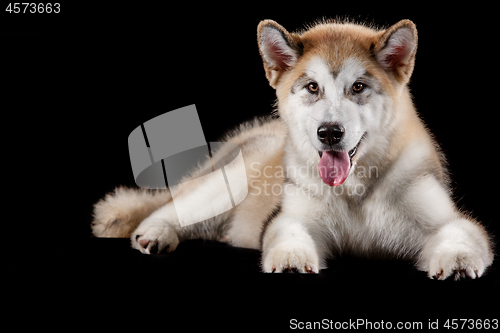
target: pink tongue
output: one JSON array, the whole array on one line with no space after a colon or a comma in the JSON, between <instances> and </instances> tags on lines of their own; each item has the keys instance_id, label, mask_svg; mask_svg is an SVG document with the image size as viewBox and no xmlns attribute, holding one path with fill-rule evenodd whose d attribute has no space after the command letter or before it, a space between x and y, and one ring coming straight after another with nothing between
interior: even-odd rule
<instances>
[{"instance_id":1,"label":"pink tongue","mask_svg":"<svg viewBox=\"0 0 500 333\"><path fill-rule=\"evenodd\" d=\"M324 151L318 165L319 173L321 178L327 185L332 186L338 186L342 184L346 179L349 173L350 169L350 160L347 152Z\"/></svg>"}]
</instances>

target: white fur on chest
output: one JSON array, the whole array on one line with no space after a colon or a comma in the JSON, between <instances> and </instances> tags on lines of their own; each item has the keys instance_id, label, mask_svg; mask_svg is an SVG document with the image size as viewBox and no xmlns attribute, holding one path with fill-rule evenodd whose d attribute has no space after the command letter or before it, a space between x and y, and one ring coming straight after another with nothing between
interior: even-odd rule
<instances>
[{"instance_id":1,"label":"white fur on chest","mask_svg":"<svg viewBox=\"0 0 500 333\"><path fill-rule=\"evenodd\" d=\"M379 174L374 170L369 174L365 172L364 177L383 177L382 181L376 182L373 187L368 187L375 179L357 178L355 172L341 187L331 187L321 184L319 190L313 197L310 192L304 192L301 205L299 198L286 198L284 203L293 206L297 210L304 209L306 199L309 215L304 217L309 220L308 225L314 237L322 243L325 251L346 252L369 255L374 254L390 254L400 257L414 256L420 249L424 238L444 222L457 216L454 205L445 189L432 175L422 174L412 178L416 167L425 157L429 150L425 147L411 147L407 152L403 152L393 168Z\"/></svg>"}]
</instances>

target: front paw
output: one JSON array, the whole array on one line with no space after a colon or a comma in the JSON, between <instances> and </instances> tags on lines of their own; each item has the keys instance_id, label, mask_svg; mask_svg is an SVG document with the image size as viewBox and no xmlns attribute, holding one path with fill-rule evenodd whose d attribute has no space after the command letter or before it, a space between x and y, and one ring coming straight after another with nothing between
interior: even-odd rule
<instances>
[{"instance_id":1,"label":"front paw","mask_svg":"<svg viewBox=\"0 0 500 333\"><path fill-rule=\"evenodd\" d=\"M284 242L270 248L264 252L262 268L264 272L271 273L275 272L277 273L298 271L300 273L319 273L319 259L313 244L300 244Z\"/></svg>"},{"instance_id":2,"label":"front paw","mask_svg":"<svg viewBox=\"0 0 500 333\"><path fill-rule=\"evenodd\" d=\"M451 249L446 249L435 253L431 258L429 263L428 276L434 279L443 280L453 275L455 280L462 278L469 278L474 279L481 276L484 273L486 266L482 257L470 249L466 250L460 249L455 250Z\"/></svg>"},{"instance_id":3,"label":"front paw","mask_svg":"<svg viewBox=\"0 0 500 333\"><path fill-rule=\"evenodd\" d=\"M417 266L422 270L427 271L429 277L435 279L443 280L453 275L456 280L463 278L469 278L474 279L482 276L486 268L492 263L493 255L488 239L484 231L479 225L465 219L461 219L449 223L441 228L438 232L428 239L422 250Z\"/></svg>"},{"instance_id":4,"label":"front paw","mask_svg":"<svg viewBox=\"0 0 500 333\"><path fill-rule=\"evenodd\" d=\"M146 254L156 254L162 252L171 252L175 250L179 243L179 239L174 228L164 221L158 220L149 220L147 219L141 223L131 236L132 247Z\"/></svg>"}]
</instances>

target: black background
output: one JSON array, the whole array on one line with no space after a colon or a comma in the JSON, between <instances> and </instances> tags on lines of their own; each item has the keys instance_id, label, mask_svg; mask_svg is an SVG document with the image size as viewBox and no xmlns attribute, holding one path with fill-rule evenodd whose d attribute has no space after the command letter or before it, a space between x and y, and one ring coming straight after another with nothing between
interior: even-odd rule
<instances>
[{"instance_id":1,"label":"black background","mask_svg":"<svg viewBox=\"0 0 500 333\"><path fill-rule=\"evenodd\" d=\"M150 329L158 323L190 328L212 326L237 330L249 327L287 329L292 318L304 321L328 319L422 320L425 328L429 319L464 318L499 318L489 304L495 301L500 287L498 261L477 281L430 281L407 262L379 261L345 258L329 263L329 269L316 276L259 274L259 252L230 248L217 243L195 241L183 244L171 255L143 256L129 248L127 240L95 239L90 237L92 205L118 185L134 186L127 145L128 134L140 124L160 114L191 104L196 104L207 141L216 141L223 132L254 116L270 114L275 96L265 77L255 40L258 21L272 18L292 32L322 17L345 17L387 26L406 18L414 21L420 34L415 70L410 85L417 109L447 156L457 203L483 223L496 240L500 234L495 211L498 205L497 136L498 90L498 24L488 13L494 9L462 6L444 9L422 4L410 7L372 6L357 3L342 6L335 2L282 3L274 8L268 3L185 4L171 3L167 5L121 2L113 5L74 3L61 5L61 14L8 14L1 8L2 69L3 163L5 202L5 266L21 297L15 297L15 311L36 311L51 299L56 305L43 320L43 324L56 325L58 316L75 318L74 323L96 325L99 318L110 325L137 325L138 329Z\"/></svg>"}]
</instances>

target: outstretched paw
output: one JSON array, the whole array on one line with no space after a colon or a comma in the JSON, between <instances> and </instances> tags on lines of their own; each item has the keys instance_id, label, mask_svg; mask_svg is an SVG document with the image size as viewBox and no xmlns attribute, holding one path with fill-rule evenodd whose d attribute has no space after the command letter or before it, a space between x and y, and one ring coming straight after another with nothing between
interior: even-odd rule
<instances>
[{"instance_id":1,"label":"outstretched paw","mask_svg":"<svg viewBox=\"0 0 500 333\"><path fill-rule=\"evenodd\" d=\"M463 278L467 278L474 279L482 276L488 266L492 264L493 256L488 238L485 232L477 223L464 219L459 219L450 222L439 229L437 233L433 235L428 239L421 252L417 265L422 270L427 271L428 276L433 279L444 280L452 276L457 280Z\"/></svg>"},{"instance_id":2,"label":"outstretched paw","mask_svg":"<svg viewBox=\"0 0 500 333\"><path fill-rule=\"evenodd\" d=\"M150 254L165 253L174 251L179 244L179 240L176 231L169 225L163 221L144 221L134 232L131 237L132 247L146 254Z\"/></svg>"},{"instance_id":3,"label":"outstretched paw","mask_svg":"<svg viewBox=\"0 0 500 333\"><path fill-rule=\"evenodd\" d=\"M302 246L296 244L294 245L285 243L283 244L279 244L264 253L262 267L264 272L275 273L287 273L291 272L306 273L319 273L319 259L314 247Z\"/></svg>"},{"instance_id":4,"label":"outstretched paw","mask_svg":"<svg viewBox=\"0 0 500 333\"><path fill-rule=\"evenodd\" d=\"M474 279L480 277L484 272L485 268L485 264L482 258L471 251L468 252L464 251L460 252L451 251L447 252L437 252L431 259L429 266L428 276L434 279L443 280L453 275L455 280L462 278L469 278Z\"/></svg>"}]
</instances>

